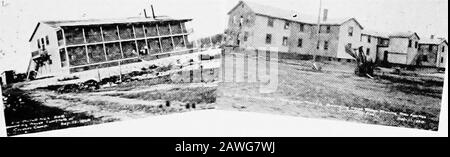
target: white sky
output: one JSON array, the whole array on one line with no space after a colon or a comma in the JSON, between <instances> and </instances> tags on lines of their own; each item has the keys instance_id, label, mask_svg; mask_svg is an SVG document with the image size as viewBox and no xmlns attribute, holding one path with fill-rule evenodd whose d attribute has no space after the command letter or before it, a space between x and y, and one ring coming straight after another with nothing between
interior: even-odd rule
<instances>
[{"instance_id":1,"label":"white sky","mask_svg":"<svg viewBox=\"0 0 450 157\"><path fill-rule=\"evenodd\" d=\"M150 4L153 3L157 15L167 15L172 17L189 18L195 19L187 26L194 29L191 39L207 36L223 32L226 26L227 18L227 13L240 0L4 0L8 5L0 8L0 49L6 52L6 56L0 56L0 71L4 69L15 69L19 72L25 72L30 55L28 40L38 21L43 20L57 20L91 18L111 18L135 16L143 16L142 11L145 7L150 16ZM329 17L354 17L367 29L386 32L415 30L422 38L427 38L432 34L448 39L448 0L323 0L323 7L329 9ZM259 3L296 11L302 13L317 16L319 1L315 0L249 0Z\"/></svg>"}]
</instances>

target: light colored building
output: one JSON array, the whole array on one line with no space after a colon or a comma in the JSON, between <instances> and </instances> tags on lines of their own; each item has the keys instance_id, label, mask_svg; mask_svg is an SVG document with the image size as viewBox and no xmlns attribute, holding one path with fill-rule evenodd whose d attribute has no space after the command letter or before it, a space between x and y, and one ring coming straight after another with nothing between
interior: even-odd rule
<instances>
[{"instance_id":1,"label":"light colored building","mask_svg":"<svg viewBox=\"0 0 450 157\"><path fill-rule=\"evenodd\" d=\"M174 19L167 17L158 17L154 18L140 17L129 17L131 18L113 19L100 19L84 20L62 21L42 21L38 23L29 40L30 46L33 51L32 58L28 67L28 74L32 71L37 72L37 77L54 76L65 75L85 71L104 68L133 63L140 62L142 57L155 57L187 51L188 36L190 33L186 30L185 23L192 19Z\"/></svg>"},{"instance_id":2,"label":"light colored building","mask_svg":"<svg viewBox=\"0 0 450 157\"><path fill-rule=\"evenodd\" d=\"M416 65L417 58L419 57L418 53L418 49L419 43L420 38L417 33L409 31L407 32L402 32L392 33L388 36L389 38L389 45L390 46L386 47L379 48L379 53L382 53L383 57L382 56L382 61L387 62L391 64L406 65Z\"/></svg>"},{"instance_id":3,"label":"light colored building","mask_svg":"<svg viewBox=\"0 0 450 157\"><path fill-rule=\"evenodd\" d=\"M375 62L379 62L381 61L383 57L382 52L379 51L380 48L384 48L389 46L389 40L388 36L382 33L374 31L368 30L363 30L362 33L360 41L364 51L370 60L371 60Z\"/></svg>"},{"instance_id":4,"label":"light colored building","mask_svg":"<svg viewBox=\"0 0 450 157\"><path fill-rule=\"evenodd\" d=\"M317 32L317 28L318 18L290 11L246 1L240 1L235 7L228 12L229 18L228 31L234 38L234 43L242 48L252 47L258 49L266 49L270 47L276 47L280 52L307 55L311 55L315 54L319 56L343 59L352 59L352 57L345 52L345 45L351 44L355 47L360 44L361 32L363 28L356 19L352 18L335 19L327 18L320 19L320 32L318 37Z\"/></svg>"},{"instance_id":5,"label":"light colored building","mask_svg":"<svg viewBox=\"0 0 450 157\"><path fill-rule=\"evenodd\" d=\"M434 34L428 39L421 39L419 42L419 53L421 57L420 58L420 65L425 66L436 67L441 68L445 68L447 62L448 48L448 41L442 38L434 38Z\"/></svg>"}]
</instances>

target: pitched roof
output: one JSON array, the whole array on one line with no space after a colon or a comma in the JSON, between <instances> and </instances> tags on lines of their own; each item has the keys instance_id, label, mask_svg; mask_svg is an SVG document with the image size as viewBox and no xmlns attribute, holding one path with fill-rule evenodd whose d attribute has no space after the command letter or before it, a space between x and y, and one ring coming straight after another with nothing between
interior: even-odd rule
<instances>
[{"instance_id":1,"label":"pitched roof","mask_svg":"<svg viewBox=\"0 0 450 157\"><path fill-rule=\"evenodd\" d=\"M437 38L439 39L422 39L418 42L421 44L425 44L438 45L442 43L444 43L448 44L446 40L445 39L441 39Z\"/></svg>"},{"instance_id":2,"label":"pitched roof","mask_svg":"<svg viewBox=\"0 0 450 157\"><path fill-rule=\"evenodd\" d=\"M32 35L29 40L30 41L31 41L38 28L41 24L45 24L53 28L58 29L62 27L79 26L97 25L108 24L117 24L134 23L155 22L179 21L190 21L193 19L173 19L166 16L159 16L155 19L151 18L139 17L117 18L119 19L96 19L76 20L69 20L49 21L40 21L35 28L35 29Z\"/></svg>"},{"instance_id":3,"label":"pitched roof","mask_svg":"<svg viewBox=\"0 0 450 157\"><path fill-rule=\"evenodd\" d=\"M318 20L318 18L317 17L305 14L301 14L295 11L283 9L271 6L265 5L260 4L248 1L240 1L235 7L228 12L228 14L230 14L238 7L242 4L244 4L248 6L255 14L265 16L276 18L297 22L311 24L317 24ZM322 25L341 25L346 22L353 20L362 28L363 28L361 24L354 18L329 18L325 21L324 22L322 18L321 21L320 21Z\"/></svg>"},{"instance_id":4,"label":"pitched roof","mask_svg":"<svg viewBox=\"0 0 450 157\"><path fill-rule=\"evenodd\" d=\"M408 32L396 32L389 34L389 37L392 38L411 38L413 36L417 36L419 39L420 41L420 38L417 33L410 31L406 31Z\"/></svg>"},{"instance_id":5,"label":"pitched roof","mask_svg":"<svg viewBox=\"0 0 450 157\"><path fill-rule=\"evenodd\" d=\"M368 30L364 29L365 30L362 30L361 34L366 35L377 37L384 38L388 38L388 35L384 34L386 33L382 33L377 31L372 30Z\"/></svg>"}]
</instances>

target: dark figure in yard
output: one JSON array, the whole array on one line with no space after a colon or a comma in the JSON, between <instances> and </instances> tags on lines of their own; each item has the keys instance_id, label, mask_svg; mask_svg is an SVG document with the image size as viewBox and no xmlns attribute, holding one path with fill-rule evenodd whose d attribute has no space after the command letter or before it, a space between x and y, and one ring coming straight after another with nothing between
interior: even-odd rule
<instances>
[{"instance_id":1,"label":"dark figure in yard","mask_svg":"<svg viewBox=\"0 0 450 157\"><path fill-rule=\"evenodd\" d=\"M352 49L350 44L349 44L345 46L346 53L347 53L351 56L356 59L357 66L355 70L355 74L362 77L367 77L372 78L375 66L375 63L371 60L369 60L363 50L362 46L358 48L358 51L356 52Z\"/></svg>"}]
</instances>

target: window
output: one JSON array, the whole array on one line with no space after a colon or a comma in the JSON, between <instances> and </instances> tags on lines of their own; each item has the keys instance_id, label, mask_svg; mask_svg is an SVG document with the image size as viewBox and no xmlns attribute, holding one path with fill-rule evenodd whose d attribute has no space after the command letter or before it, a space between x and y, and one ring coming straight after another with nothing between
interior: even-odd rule
<instances>
[{"instance_id":1,"label":"window","mask_svg":"<svg viewBox=\"0 0 450 157\"><path fill-rule=\"evenodd\" d=\"M431 45L428 46L428 51L432 52L431 51L433 50L433 46Z\"/></svg>"},{"instance_id":2,"label":"window","mask_svg":"<svg viewBox=\"0 0 450 157\"><path fill-rule=\"evenodd\" d=\"M45 50L44 38L41 38L41 42L42 50L45 51L46 49Z\"/></svg>"},{"instance_id":3,"label":"window","mask_svg":"<svg viewBox=\"0 0 450 157\"><path fill-rule=\"evenodd\" d=\"M366 55L369 56L370 54L370 48L367 48L366 51Z\"/></svg>"},{"instance_id":4,"label":"window","mask_svg":"<svg viewBox=\"0 0 450 157\"><path fill-rule=\"evenodd\" d=\"M331 31L331 26L326 26L326 33L330 33Z\"/></svg>"},{"instance_id":5,"label":"window","mask_svg":"<svg viewBox=\"0 0 450 157\"><path fill-rule=\"evenodd\" d=\"M285 46L289 45L288 44L288 37L283 37L282 45Z\"/></svg>"},{"instance_id":6,"label":"window","mask_svg":"<svg viewBox=\"0 0 450 157\"><path fill-rule=\"evenodd\" d=\"M348 30L348 34L349 36L353 36L353 30L354 28L353 27L349 27Z\"/></svg>"},{"instance_id":7,"label":"window","mask_svg":"<svg viewBox=\"0 0 450 157\"><path fill-rule=\"evenodd\" d=\"M428 62L428 56L427 55L423 55L422 58L423 63L424 62Z\"/></svg>"},{"instance_id":8,"label":"window","mask_svg":"<svg viewBox=\"0 0 450 157\"><path fill-rule=\"evenodd\" d=\"M244 32L244 41L247 41L248 39L249 33L248 32Z\"/></svg>"},{"instance_id":9,"label":"window","mask_svg":"<svg viewBox=\"0 0 450 157\"><path fill-rule=\"evenodd\" d=\"M371 36L368 36L368 43L371 43Z\"/></svg>"},{"instance_id":10,"label":"window","mask_svg":"<svg viewBox=\"0 0 450 157\"><path fill-rule=\"evenodd\" d=\"M328 40L327 42L326 40L324 43L324 50L328 50L329 44Z\"/></svg>"},{"instance_id":11,"label":"window","mask_svg":"<svg viewBox=\"0 0 450 157\"><path fill-rule=\"evenodd\" d=\"M304 24L300 24L300 32L304 32L304 27L305 25Z\"/></svg>"},{"instance_id":12,"label":"window","mask_svg":"<svg viewBox=\"0 0 450 157\"><path fill-rule=\"evenodd\" d=\"M298 40L298 45L297 46L301 48L303 44L303 40L301 38L299 39Z\"/></svg>"},{"instance_id":13,"label":"window","mask_svg":"<svg viewBox=\"0 0 450 157\"><path fill-rule=\"evenodd\" d=\"M408 46L409 48L412 47L412 40L409 40Z\"/></svg>"},{"instance_id":14,"label":"window","mask_svg":"<svg viewBox=\"0 0 450 157\"><path fill-rule=\"evenodd\" d=\"M45 38L46 41L46 45L49 45L49 39L47 35Z\"/></svg>"},{"instance_id":15,"label":"window","mask_svg":"<svg viewBox=\"0 0 450 157\"><path fill-rule=\"evenodd\" d=\"M244 23L244 17L242 16L240 17L239 26L242 27Z\"/></svg>"},{"instance_id":16,"label":"window","mask_svg":"<svg viewBox=\"0 0 450 157\"><path fill-rule=\"evenodd\" d=\"M284 29L289 29L290 24L289 21L286 21L285 24Z\"/></svg>"},{"instance_id":17,"label":"window","mask_svg":"<svg viewBox=\"0 0 450 157\"><path fill-rule=\"evenodd\" d=\"M37 40L37 45L39 50L41 48L40 41L41 40Z\"/></svg>"},{"instance_id":18,"label":"window","mask_svg":"<svg viewBox=\"0 0 450 157\"><path fill-rule=\"evenodd\" d=\"M445 52L445 46L442 46L442 50L440 51Z\"/></svg>"},{"instance_id":19,"label":"window","mask_svg":"<svg viewBox=\"0 0 450 157\"><path fill-rule=\"evenodd\" d=\"M415 47L417 50L418 46L418 41L416 41L415 43Z\"/></svg>"},{"instance_id":20,"label":"window","mask_svg":"<svg viewBox=\"0 0 450 157\"><path fill-rule=\"evenodd\" d=\"M317 43L316 49L319 50L320 48L320 39Z\"/></svg>"},{"instance_id":21,"label":"window","mask_svg":"<svg viewBox=\"0 0 450 157\"><path fill-rule=\"evenodd\" d=\"M440 62L443 63L444 61L444 57L441 57Z\"/></svg>"},{"instance_id":22,"label":"window","mask_svg":"<svg viewBox=\"0 0 450 157\"><path fill-rule=\"evenodd\" d=\"M268 25L269 27L273 27L274 25L274 19L272 18L268 18Z\"/></svg>"},{"instance_id":23,"label":"window","mask_svg":"<svg viewBox=\"0 0 450 157\"><path fill-rule=\"evenodd\" d=\"M271 34L267 34L266 37L266 44L271 44L272 39L272 35Z\"/></svg>"}]
</instances>

